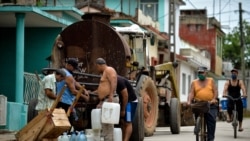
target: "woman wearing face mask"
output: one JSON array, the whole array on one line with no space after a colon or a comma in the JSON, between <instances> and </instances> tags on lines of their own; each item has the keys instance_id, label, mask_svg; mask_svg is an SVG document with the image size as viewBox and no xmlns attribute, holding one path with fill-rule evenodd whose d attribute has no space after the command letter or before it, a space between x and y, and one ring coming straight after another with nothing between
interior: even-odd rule
<instances>
[{"instance_id":1,"label":"woman wearing face mask","mask_svg":"<svg viewBox=\"0 0 250 141\"><path fill-rule=\"evenodd\" d=\"M224 96L228 95L227 94L233 97L233 98L237 98L241 96L241 91L240 93L241 89L243 93L242 97L247 97L246 90L243 81L238 79L238 70L236 69L232 69L231 72L231 80L227 81L224 86L223 95ZM243 106L242 101L240 98L236 103L237 110L238 114L239 127L238 131L243 131L242 125L243 115ZM230 99L228 99L228 107L227 111L228 113L227 118L227 122L231 122L232 121L231 114L232 116L233 105L233 101Z\"/></svg>"},{"instance_id":2,"label":"woman wearing face mask","mask_svg":"<svg viewBox=\"0 0 250 141\"><path fill-rule=\"evenodd\" d=\"M207 68L205 67L199 67L197 71L198 73L198 79L193 80L191 84L190 94L189 95L187 104L190 105L192 100L197 101L209 101L210 103L210 109L208 113L205 113L205 119L207 123L207 131L208 131L207 141L214 141L215 137L216 121L217 114L218 110L217 99L218 91L216 86L215 85L213 78L210 78L206 76L207 72Z\"/></svg>"}]
</instances>

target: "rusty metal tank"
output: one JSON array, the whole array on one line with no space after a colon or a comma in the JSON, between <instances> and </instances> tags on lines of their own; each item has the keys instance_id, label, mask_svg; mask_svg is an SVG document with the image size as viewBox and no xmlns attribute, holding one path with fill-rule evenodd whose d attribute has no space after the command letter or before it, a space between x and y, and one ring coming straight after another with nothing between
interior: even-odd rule
<instances>
[{"instance_id":1,"label":"rusty metal tank","mask_svg":"<svg viewBox=\"0 0 250 141\"><path fill-rule=\"evenodd\" d=\"M74 58L78 59L79 63L79 67L81 72L85 72L91 74L97 74L95 66L95 60L100 57L104 58L109 66L111 66L115 68L118 74L125 76L127 72L126 65L125 67L126 61L126 57L130 57L130 48L128 44L114 28L109 25L110 19L110 15L98 13L88 13L82 16L83 20L72 24L64 29L58 36L55 41L52 53L52 68L58 68L63 67L65 62L67 58Z\"/></svg>"}]
</instances>

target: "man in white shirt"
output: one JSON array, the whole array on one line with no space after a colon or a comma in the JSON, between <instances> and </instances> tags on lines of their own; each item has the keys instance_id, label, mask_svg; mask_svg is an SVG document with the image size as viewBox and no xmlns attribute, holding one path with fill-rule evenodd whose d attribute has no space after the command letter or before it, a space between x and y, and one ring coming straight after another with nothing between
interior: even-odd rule
<instances>
[{"instance_id":1,"label":"man in white shirt","mask_svg":"<svg viewBox=\"0 0 250 141\"><path fill-rule=\"evenodd\" d=\"M40 84L40 88L38 96L38 104L37 104L35 109L39 111L46 109L51 107L53 103L57 96L56 95L56 82L58 82L64 80L66 75L65 71L62 69L56 69L53 73L48 75L43 78Z\"/></svg>"}]
</instances>

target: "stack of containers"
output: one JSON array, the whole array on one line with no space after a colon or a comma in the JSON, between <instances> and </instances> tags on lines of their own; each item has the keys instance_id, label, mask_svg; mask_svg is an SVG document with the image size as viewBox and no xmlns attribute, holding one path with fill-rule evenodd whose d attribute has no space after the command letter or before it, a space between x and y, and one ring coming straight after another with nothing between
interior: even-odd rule
<instances>
[{"instance_id":1,"label":"stack of containers","mask_svg":"<svg viewBox=\"0 0 250 141\"><path fill-rule=\"evenodd\" d=\"M110 124L119 124L120 114L120 104L116 103L106 102L104 102L102 106L101 118L101 122L103 123ZM114 128L113 134L114 136L114 141L122 141L122 132L120 128Z\"/></svg>"},{"instance_id":2,"label":"stack of containers","mask_svg":"<svg viewBox=\"0 0 250 141\"><path fill-rule=\"evenodd\" d=\"M102 130L101 121L101 109L93 109L91 112L91 120L92 130L93 139L96 141L100 141L101 135L101 128ZM88 129L88 134L91 134L91 131L89 130Z\"/></svg>"},{"instance_id":3,"label":"stack of containers","mask_svg":"<svg viewBox=\"0 0 250 141\"><path fill-rule=\"evenodd\" d=\"M87 139L89 141L95 140L93 141L101 141L101 135L102 123L109 124L119 124L120 114L120 104L116 103L106 102L104 102L102 106L102 109L93 109L91 112L91 119L92 129L86 129L86 133ZM114 137L114 141L122 141L122 132L121 128L114 128Z\"/></svg>"}]
</instances>

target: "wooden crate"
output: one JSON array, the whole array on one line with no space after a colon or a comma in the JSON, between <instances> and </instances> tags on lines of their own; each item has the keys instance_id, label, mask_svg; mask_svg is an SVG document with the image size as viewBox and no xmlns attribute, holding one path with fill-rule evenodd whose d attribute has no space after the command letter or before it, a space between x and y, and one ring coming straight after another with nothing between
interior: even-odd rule
<instances>
[{"instance_id":1,"label":"wooden crate","mask_svg":"<svg viewBox=\"0 0 250 141\"><path fill-rule=\"evenodd\" d=\"M64 132L70 129L71 125L69 121L65 111L64 110L64 109L59 108L61 109L56 109L53 111L51 119L47 121L44 127L40 133L38 137L38 140L40 140L44 138L53 139L51 138L56 138L62 134Z\"/></svg>"},{"instance_id":2,"label":"wooden crate","mask_svg":"<svg viewBox=\"0 0 250 141\"><path fill-rule=\"evenodd\" d=\"M62 109L54 109L52 116L49 116L49 110L45 110L41 112L32 120L22 129L16 134L16 137L18 141L40 141L44 139L44 138L49 139L54 139L61 135L64 132L70 129L71 126L67 116L64 110Z\"/></svg>"},{"instance_id":3,"label":"wooden crate","mask_svg":"<svg viewBox=\"0 0 250 141\"><path fill-rule=\"evenodd\" d=\"M41 112L33 119L23 128L18 132L15 135L18 141L36 141L37 139L37 137L40 132L44 126L46 122L48 119L47 114L48 116L49 111L47 110L45 110Z\"/></svg>"}]
</instances>

